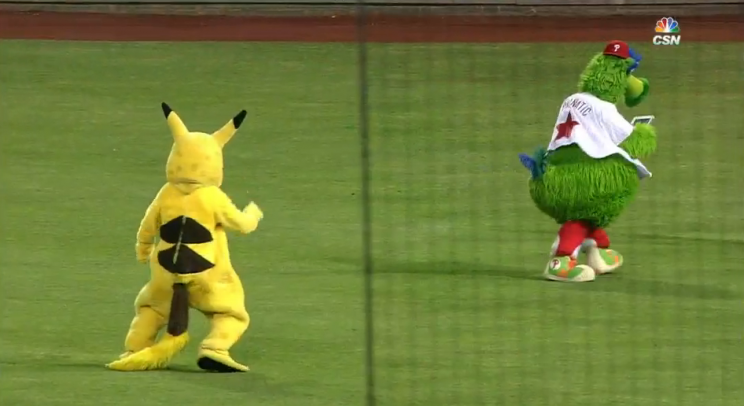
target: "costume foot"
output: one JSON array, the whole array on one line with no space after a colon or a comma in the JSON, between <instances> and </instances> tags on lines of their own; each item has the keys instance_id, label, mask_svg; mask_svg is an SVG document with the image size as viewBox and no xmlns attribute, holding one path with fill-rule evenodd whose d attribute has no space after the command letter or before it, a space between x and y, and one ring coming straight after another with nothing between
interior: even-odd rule
<instances>
[{"instance_id":1,"label":"costume foot","mask_svg":"<svg viewBox=\"0 0 744 406\"><path fill-rule=\"evenodd\" d=\"M123 359L135 353L132 351L128 351L126 352L125 352L120 355L119 354L119 359Z\"/></svg>"},{"instance_id":2,"label":"costume foot","mask_svg":"<svg viewBox=\"0 0 744 406\"><path fill-rule=\"evenodd\" d=\"M616 251L609 249L605 249L594 247L587 249L587 264L599 275L610 273L622 266L623 262L623 257Z\"/></svg>"},{"instance_id":3,"label":"costume foot","mask_svg":"<svg viewBox=\"0 0 744 406\"><path fill-rule=\"evenodd\" d=\"M223 373L240 372L245 372L249 371L248 366L243 365L233 360L227 351L220 351L203 349L200 350L197 363L198 367L206 371Z\"/></svg>"},{"instance_id":4,"label":"costume foot","mask_svg":"<svg viewBox=\"0 0 744 406\"><path fill-rule=\"evenodd\" d=\"M113 361L110 363L105 365L107 368L116 370L117 368L118 363L130 356L134 354L134 352L132 351L127 351L121 354L120 354L117 360ZM125 369L120 369L123 370Z\"/></svg>"},{"instance_id":5,"label":"costume foot","mask_svg":"<svg viewBox=\"0 0 744 406\"><path fill-rule=\"evenodd\" d=\"M564 256L562 257L553 257L549 262L544 272L544 276L547 280L566 282L589 282L595 280L595 273L592 268L586 265L577 265L576 260L568 256Z\"/></svg>"},{"instance_id":6,"label":"costume foot","mask_svg":"<svg viewBox=\"0 0 744 406\"><path fill-rule=\"evenodd\" d=\"M189 335L186 333L178 336L174 336L167 334L157 343L140 351L128 355L106 365L107 368L118 371L141 371L162 369L166 368L174 356L183 350L189 340Z\"/></svg>"}]
</instances>

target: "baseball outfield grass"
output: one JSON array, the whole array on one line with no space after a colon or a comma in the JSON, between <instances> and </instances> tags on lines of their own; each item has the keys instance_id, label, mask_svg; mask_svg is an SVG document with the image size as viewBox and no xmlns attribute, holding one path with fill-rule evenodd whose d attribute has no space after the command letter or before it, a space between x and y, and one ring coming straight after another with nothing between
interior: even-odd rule
<instances>
[{"instance_id":1,"label":"baseball outfield grass","mask_svg":"<svg viewBox=\"0 0 744 406\"><path fill-rule=\"evenodd\" d=\"M348 45L75 43L2 41L0 79L0 180L2 184L0 304L0 404L30 406L159 406L164 405L361 406L365 381L357 73L355 48ZM740 406L744 401L744 348L740 339L744 314L744 180L741 175L744 152L744 67L740 45L687 44L677 47L637 46L644 58L637 73L650 79L653 91L647 103L626 114L656 114L660 137L658 154L645 161L653 173L635 202L609 231L615 247L627 257L623 271L590 284L564 285L539 280L557 227L533 207L527 193L527 175L516 155L547 143L561 99L573 91L580 69L602 45L374 45L370 57L376 395L380 406L554 405L559 406ZM195 340L170 371L123 374L102 367L119 354L133 312L132 301L149 272L134 260L134 234L145 208L163 182L170 137L158 106L168 101L192 129L212 131L244 107L250 112L248 121L226 149L226 190L240 206L253 198L267 215L256 234L232 237L233 262L247 287L253 324L232 355L253 367L251 373L230 376L199 373L194 364L195 348L207 325L196 313L192 320Z\"/></svg>"}]
</instances>

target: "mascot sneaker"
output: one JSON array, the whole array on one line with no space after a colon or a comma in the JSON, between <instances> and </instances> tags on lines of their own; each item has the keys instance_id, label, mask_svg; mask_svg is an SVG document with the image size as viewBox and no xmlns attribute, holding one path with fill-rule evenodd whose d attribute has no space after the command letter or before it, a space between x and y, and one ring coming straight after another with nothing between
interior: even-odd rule
<instances>
[{"instance_id":1,"label":"mascot sneaker","mask_svg":"<svg viewBox=\"0 0 744 406\"><path fill-rule=\"evenodd\" d=\"M206 371L226 373L233 372L245 372L249 371L249 367L241 364L233 360L227 351L221 351L205 349L201 349L199 352L197 364L200 368Z\"/></svg>"},{"instance_id":2,"label":"mascot sneaker","mask_svg":"<svg viewBox=\"0 0 744 406\"><path fill-rule=\"evenodd\" d=\"M599 275L610 273L622 266L623 262L623 257L616 251L609 249L605 249L594 247L592 247L586 250L587 258L587 264Z\"/></svg>"},{"instance_id":3,"label":"mascot sneaker","mask_svg":"<svg viewBox=\"0 0 744 406\"><path fill-rule=\"evenodd\" d=\"M586 265L577 265L576 260L568 256L564 256L562 257L553 257L549 262L544 272L544 276L547 280L566 282L589 282L595 280L595 273L593 269Z\"/></svg>"}]
</instances>

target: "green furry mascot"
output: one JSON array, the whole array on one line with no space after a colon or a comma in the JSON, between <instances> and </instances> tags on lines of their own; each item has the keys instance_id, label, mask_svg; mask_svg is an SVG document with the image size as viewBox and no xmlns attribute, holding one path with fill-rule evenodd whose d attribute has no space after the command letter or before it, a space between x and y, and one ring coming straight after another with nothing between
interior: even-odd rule
<instances>
[{"instance_id":1,"label":"green furry mascot","mask_svg":"<svg viewBox=\"0 0 744 406\"><path fill-rule=\"evenodd\" d=\"M529 187L531 198L539 209L561 225L543 276L549 280L569 282L592 282L596 276L612 272L622 265L624 259L617 251L610 249L610 240L605 230L631 202L638 190L641 180L652 175L639 160L648 156L656 150L656 136L654 128L649 124L631 124L617 111L616 104L623 100L628 107L635 107L649 94L648 80L636 78L633 74L641 59L624 41L610 41L602 52L593 57L579 78L578 92L566 98L560 109L551 141L547 149L540 148L532 157L520 153L520 161L532 172ZM577 263L578 253L586 252L587 265Z\"/></svg>"}]
</instances>

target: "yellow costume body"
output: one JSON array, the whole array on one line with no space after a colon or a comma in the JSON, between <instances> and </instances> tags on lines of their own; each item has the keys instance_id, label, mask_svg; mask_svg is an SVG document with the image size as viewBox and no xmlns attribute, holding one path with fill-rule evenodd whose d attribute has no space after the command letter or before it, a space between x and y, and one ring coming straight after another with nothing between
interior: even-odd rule
<instances>
[{"instance_id":1,"label":"yellow costume body","mask_svg":"<svg viewBox=\"0 0 744 406\"><path fill-rule=\"evenodd\" d=\"M107 365L111 370L134 371L164 368L176 354L182 350L188 341L188 308L197 309L210 320L211 330L200 346L197 365L204 370L223 372L248 371L247 367L230 358L229 350L240 338L249 326L250 319L245 307L244 292L241 282L230 261L226 229L231 229L246 234L254 231L263 217L261 210L253 202L240 211L220 188L223 178L222 148L236 132L246 115L244 110L213 134L190 132L175 112L164 103L162 107L174 140L173 146L166 165L167 181L148 208L137 232L136 256L140 262L150 262L151 279L140 291L135 301L135 315L125 340L126 351L119 359ZM167 330L159 342L155 342L158 333L167 325Z\"/></svg>"}]
</instances>

